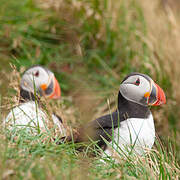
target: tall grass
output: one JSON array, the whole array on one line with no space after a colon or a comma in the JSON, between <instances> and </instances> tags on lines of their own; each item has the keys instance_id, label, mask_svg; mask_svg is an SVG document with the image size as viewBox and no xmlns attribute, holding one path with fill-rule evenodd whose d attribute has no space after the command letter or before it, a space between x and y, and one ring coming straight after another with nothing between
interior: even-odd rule
<instances>
[{"instance_id":1,"label":"tall grass","mask_svg":"<svg viewBox=\"0 0 180 180\"><path fill-rule=\"evenodd\" d=\"M106 159L106 158L102 161L99 156L91 158L86 155L85 151L80 153L75 151L76 145L62 144L58 146L53 142L48 143L44 141L43 136L31 136L27 134L20 134L17 138L15 142L7 140L2 134L1 138L1 142L0 144L1 148L0 155L1 166L1 170L0 174L3 179L9 178L18 179L49 179L47 178L56 179L82 179L86 178L91 179L132 179L130 178L139 179L178 179L180 174L180 170L177 161L173 153L172 144L169 140L169 153L166 149L164 145L162 145L160 141L156 141L157 148L148 153L144 156L141 157L132 155L127 158L121 158L117 156L116 162L112 159Z\"/></svg>"},{"instance_id":2,"label":"tall grass","mask_svg":"<svg viewBox=\"0 0 180 180\"><path fill-rule=\"evenodd\" d=\"M71 125L77 126L80 120L85 122L106 112L107 106L106 99L110 97L111 101L111 108L114 108L120 83L123 77L130 72L137 71L148 74L158 81L165 91L167 96L167 106L153 109L153 114L155 118L157 135L160 136L161 141L157 141L157 144L153 151L144 158L135 157L127 161L122 159L119 164L115 164L112 160L104 164L97 158L90 158L82 153L78 154L71 145L66 145L56 146L53 142L47 143L42 142L40 137L30 137L19 136L19 140L15 143L6 138L2 130L1 134L0 153L0 174L4 179L8 178L33 179L57 178L62 179L69 178L81 179L87 176L90 179L115 179L119 178L152 179L158 178L163 179L173 178L178 180L179 168L177 161L179 161L179 108L180 104L179 83L179 47L180 25L179 20L178 11L173 9L175 6L164 1L154 1L150 2L146 0L140 1L131 0L125 1L91 0L83 1L73 0L63 1L57 0L53 1L49 0L23 0L10 1L1 0L0 13L0 57L4 59L7 63L11 62L16 65L17 69L22 73L22 67L28 67L33 64L41 64L49 67L55 74L60 83L62 89L64 100L64 112ZM76 112L67 109L76 106ZM13 92L10 89L7 94L12 96ZM5 116L6 106L3 110L2 115ZM2 75L10 78L5 71ZM66 100L67 96L68 96L74 100ZM2 63L5 69L6 63ZM59 107L55 110L61 111ZM164 142L162 145L158 142ZM30 141L26 141L29 137Z\"/></svg>"}]
</instances>

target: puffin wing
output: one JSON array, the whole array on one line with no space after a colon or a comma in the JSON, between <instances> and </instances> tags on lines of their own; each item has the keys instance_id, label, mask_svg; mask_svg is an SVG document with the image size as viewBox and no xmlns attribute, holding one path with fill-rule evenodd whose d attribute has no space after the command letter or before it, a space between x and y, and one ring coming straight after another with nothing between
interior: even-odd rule
<instances>
[{"instance_id":1,"label":"puffin wing","mask_svg":"<svg viewBox=\"0 0 180 180\"><path fill-rule=\"evenodd\" d=\"M60 143L64 141L65 142L72 142L72 140L76 143L93 141L97 141L97 143L102 149L105 145L106 147L106 144L104 140L105 139L110 142L112 140L112 136L113 130L119 126L120 126L120 122L124 121L125 119L121 116L120 116L118 111L116 111L111 114L106 115L99 118L95 120L90 122L85 126L80 128L77 132L73 133L73 139L72 136L69 136L61 138L61 142Z\"/></svg>"},{"instance_id":2,"label":"puffin wing","mask_svg":"<svg viewBox=\"0 0 180 180\"><path fill-rule=\"evenodd\" d=\"M59 134L63 137L64 136L66 136L67 132L66 134L66 130L63 124L62 118L56 114L54 112L52 115L52 118L54 125L58 127Z\"/></svg>"},{"instance_id":3,"label":"puffin wing","mask_svg":"<svg viewBox=\"0 0 180 180\"><path fill-rule=\"evenodd\" d=\"M106 144L103 139L106 139L107 141L111 141L112 137L112 134L115 128L116 129L119 125L120 127L120 122L124 120L122 117L121 118L118 111L116 111L111 114L106 115L99 118L89 123L87 127L92 132L90 137L88 133L89 138L95 141L98 141L98 145L101 147Z\"/></svg>"}]
</instances>

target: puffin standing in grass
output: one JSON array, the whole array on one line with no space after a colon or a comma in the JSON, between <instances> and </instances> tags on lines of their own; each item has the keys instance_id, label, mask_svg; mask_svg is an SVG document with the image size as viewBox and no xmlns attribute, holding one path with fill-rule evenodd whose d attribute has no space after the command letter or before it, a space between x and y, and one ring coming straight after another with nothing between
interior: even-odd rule
<instances>
[{"instance_id":1,"label":"puffin standing in grass","mask_svg":"<svg viewBox=\"0 0 180 180\"><path fill-rule=\"evenodd\" d=\"M116 111L111 114L106 115L99 118L95 120L90 122L81 128L75 133L71 136L66 137L64 140L66 142L74 141L75 143L97 141L97 146L104 150L102 154L112 157L114 153L114 151L119 154L126 154L130 152L134 152L137 154L142 155L147 149L151 149L154 143L155 139L155 130L153 117L151 112L148 106L158 106L166 103L166 98L164 93L162 89L148 76L144 74L138 73L132 73L125 77L120 86L118 97L118 107Z\"/></svg>"},{"instance_id":2,"label":"puffin standing in grass","mask_svg":"<svg viewBox=\"0 0 180 180\"><path fill-rule=\"evenodd\" d=\"M46 98L55 99L59 99L61 95L61 90L59 84L54 75L50 70L46 68L39 65L36 65L31 67L25 71L20 82L20 105L12 109L5 119L5 124L7 129L11 130L21 129L23 128L34 133L40 130L44 130L47 128L47 124L49 120L47 114L40 107L40 98L41 96L45 96ZM52 118L53 122L58 128L59 129L61 134L64 134L64 127L63 127L61 118L57 116L54 114L52 114Z\"/></svg>"}]
</instances>

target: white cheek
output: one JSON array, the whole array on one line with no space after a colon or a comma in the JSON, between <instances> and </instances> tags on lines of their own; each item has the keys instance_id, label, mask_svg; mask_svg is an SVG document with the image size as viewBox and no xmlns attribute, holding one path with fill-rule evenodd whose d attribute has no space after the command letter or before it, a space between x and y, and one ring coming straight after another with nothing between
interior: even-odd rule
<instances>
[{"instance_id":1,"label":"white cheek","mask_svg":"<svg viewBox=\"0 0 180 180\"><path fill-rule=\"evenodd\" d=\"M34 92L34 87L35 85L36 89L39 89L37 88L41 86L40 85L41 79L37 79L39 78L32 76L34 75L26 75L28 76L24 76L23 79L21 86L23 89L31 92Z\"/></svg>"},{"instance_id":2,"label":"white cheek","mask_svg":"<svg viewBox=\"0 0 180 180\"><path fill-rule=\"evenodd\" d=\"M145 95L143 94L150 91L150 85L149 81L145 80L147 81L142 81L144 82L139 85L139 86L143 91L142 90L143 95Z\"/></svg>"},{"instance_id":3,"label":"white cheek","mask_svg":"<svg viewBox=\"0 0 180 180\"><path fill-rule=\"evenodd\" d=\"M141 92L142 94L141 90L142 91L138 86L131 84L122 84L120 87L120 91L123 96L127 99L130 100L139 101L141 98Z\"/></svg>"},{"instance_id":4,"label":"white cheek","mask_svg":"<svg viewBox=\"0 0 180 180\"><path fill-rule=\"evenodd\" d=\"M38 83L37 78L31 75L29 79L29 84L31 84L31 86L33 89L35 84L35 87L38 87Z\"/></svg>"},{"instance_id":5,"label":"white cheek","mask_svg":"<svg viewBox=\"0 0 180 180\"><path fill-rule=\"evenodd\" d=\"M37 80L39 84L39 85L44 84L48 84L49 78L48 74L46 73L47 74L43 74L39 76Z\"/></svg>"},{"instance_id":6,"label":"white cheek","mask_svg":"<svg viewBox=\"0 0 180 180\"><path fill-rule=\"evenodd\" d=\"M145 93L150 91L150 86L148 80L147 82L145 81L142 83L138 86L137 86L133 84L121 84L120 87L120 91L124 98L126 98L126 99L137 103L141 102L142 98L143 98Z\"/></svg>"},{"instance_id":7,"label":"white cheek","mask_svg":"<svg viewBox=\"0 0 180 180\"><path fill-rule=\"evenodd\" d=\"M45 74L46 73L42 74L41 74L37 77L34 76L31 80L31 83L34 84L35 82L36 88L38 88L43 84L47 84L49 79L49 75L48 77L47 73Z\"/></svg>"}]
</instances>

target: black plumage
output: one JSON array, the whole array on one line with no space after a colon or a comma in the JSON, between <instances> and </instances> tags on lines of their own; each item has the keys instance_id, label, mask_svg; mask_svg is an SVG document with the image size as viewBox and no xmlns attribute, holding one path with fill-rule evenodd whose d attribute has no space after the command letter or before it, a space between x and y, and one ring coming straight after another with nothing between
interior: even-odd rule
<instances>
[{"instance_id":1,"label":"black plumage","mask_svg":"<svg viewBox=\"0 0 180 180\"><path fill-rule=\"evenodd\" d=\"M35 95L31 92L29 92L25 90L20 87L20 98L19 102L22 103L29 101L33 101L37 100L38 103L40 99L37 95L35 98Z\"/></svg>"}]
</instances>

